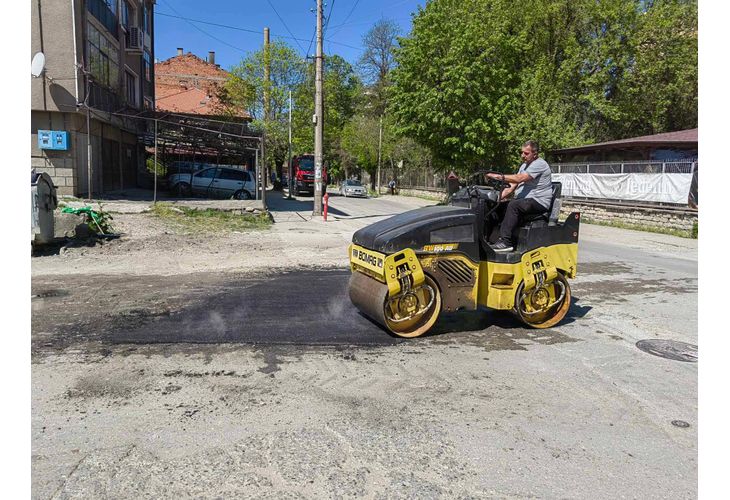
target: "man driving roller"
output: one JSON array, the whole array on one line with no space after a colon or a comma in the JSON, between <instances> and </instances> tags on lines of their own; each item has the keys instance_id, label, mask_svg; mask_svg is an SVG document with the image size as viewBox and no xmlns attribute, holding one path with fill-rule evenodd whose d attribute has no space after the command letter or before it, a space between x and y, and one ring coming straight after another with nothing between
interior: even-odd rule
<instances>
[{"instance_id":1,"label":"man driving roller","mask_svg":"<svg viewBox=\"0 0 730 500\"><path fill-rule=\"evenodd\" d=\"M503 178L501 174L489 173L489 177L507 182L510 186L503 189L501 197L504 200L514 192L514 198L507 203L500 229L500 239L490 246L496 252L509 252L514 250L514 243L512 239L512 232L519 223L521 218L527 215L545 213L549 208L552 196L552 190L551 169L547 162L539 156L539 147L536 141L529 140L522 145L521 152L522 164L516 174L505 174Z\"/></svg>"}]
</instances>

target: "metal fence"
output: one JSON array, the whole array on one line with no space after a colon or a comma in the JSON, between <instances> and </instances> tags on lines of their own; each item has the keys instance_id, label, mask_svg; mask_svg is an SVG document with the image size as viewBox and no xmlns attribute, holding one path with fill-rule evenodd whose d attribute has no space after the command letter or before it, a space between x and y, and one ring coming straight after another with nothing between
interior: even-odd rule
<instances>
[{"instance_id":1,"label":"metal fence","mask_svg":"<svg viewBox=\"0 0 730 500\"><path fill-rule=\"evenodd\" d=\"M664 162L658 161L609 162L575 163L557 163L551 165L553 172L559 173L613 174L634 173L648 173L652 174L661 173L685 173L692 174L697 168L698 161L668 161Z\"/></svg>"},{"instance_id":2,"label":"metal fence","mask_svg":"<svg viewBox=\"0 0 730 500\"><path fill-rule=\"evenodd\" d=\"M437 171L430 168L416 169L404 171L389 168L381 170L380 181L381 187L387 187L391 179L395 179L398 188L402 188L435 191L446 191L446 179L449 172Z\"/></svg>"},{"instance_id":3,"label":"metal fence","mask_svg":"<svg viewBox=\"0 0 730 500\"><path fill-rule=\"evenodd\" d=\"M628 161L624 162L556 163L551 164L552 172L557 173L600 174L619 174L640 173L653 174L672 173L693 174L693 181L689 197L689 204L696 207L698 199L697 175L698 169L698 160L668 161ZM380 183L382 188L387 188L390 179L396 179L398 188L431 191L446 192L448 170L440 171L430 168L415 169L407 171L402 171L398 169L386 168L381 170ZM362 181L369 183L369 176Z\"/></svg>"}]
</instances>

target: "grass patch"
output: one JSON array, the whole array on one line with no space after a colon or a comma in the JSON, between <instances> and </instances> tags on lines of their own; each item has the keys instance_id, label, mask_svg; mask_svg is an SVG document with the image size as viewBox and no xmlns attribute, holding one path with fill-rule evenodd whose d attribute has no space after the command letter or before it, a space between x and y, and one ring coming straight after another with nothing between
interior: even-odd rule
<instances>
[{"instance_id":1,"label":"grass patch","mask_svg":"<svg viewBox=\"0 0 730 500\"><path fill-rule=\"evenodd\" d=\"M645 225L620 222L614 222L600 221L582 217L582 222L590 224L633 230L676 236L686 238L697 239L697 223L694 223L692 230L682 230Z\"/></svg>"},{"instance_id":2,"label":"grass patch","mask_svg":"<svg viewBox=\"0 0 730 500\"><path fill-rule=\"evenodd\" d=\"M192 233L208 232L213 233L269 229L272 224L271 218L265 213L258 214L229 212L211 209L197 210L187 207L177 207L165 202L155 204L150 212L155 216L164 220L183 232Z\"/></svg>"}]
</instances>

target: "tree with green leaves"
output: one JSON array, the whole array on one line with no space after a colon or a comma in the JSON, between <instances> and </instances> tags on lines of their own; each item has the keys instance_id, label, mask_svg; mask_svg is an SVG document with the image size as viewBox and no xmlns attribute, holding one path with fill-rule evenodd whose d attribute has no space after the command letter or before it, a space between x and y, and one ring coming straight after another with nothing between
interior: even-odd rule
<instances>
[{"instance_id":1,"label":"tree with green leaves","mask_svg":"<svg viewBox=\"0 0 730 500\"><path fill-rule=\"evenodd\" d=\"M355 114L362 85L352 66L339 55L330 55L325 58L323 68L323 92L324 106L323 155L331 178L338 177L347 167L350 158L341 146L342 135L345 126ZM309 65L305 79L294 91L293 130L293 147L295 154L312 153L314 148L314 129L312 119L314 112L314 66Z\"/></svg>"},{"instance_id":2,"label":"tree with green leaves","mask_svg":"<svg viewBox=\"0 0 730 500\"><path fill-rule=\"evenodd\" d=\"M345 152L349 167L353 169L362 169L370 174L371 184L371 189L375 189L375 178L378 162L378 145L379 119L377 118L360 114L352 118L345 126L343 132L341 145Z\"/></svg>"},{"instance_id":3,"label":"tree with green leaves","mask_svg":"<svg viewBox=\"0 0 730 500\"><path fill-rule=\"evenodd\" d=\"M230 76L224 85L224 105L244 107L254 119L253 126L266 132L266 161L279 167L287 161L288 143L288 127L289 91L297 88L305 79L305 63L292 47L281 41L270 42L267 51L263 48L249 53L240 63L231 69ZM265 68L268 63L270 69L268 81L265 77ZM264 116L267 108L268 114Z\"/></svg>"},{"instance_id":4,"label":"tree with green leaves","mask_svg":"<svg viewBox=\"0 0 730 500\"><path fill-rule=\"evenodd\" d=\"M411 36L400 40L401 48L396 51L397 68L393 71L390 112L396 117L399 132L429 148L437 161L446 164L454 163L472 169L485 164L501 163L507 157L510 146L505 135L508 118L516 112L519 77L515 70L520 64L520 48L525 42L513 28L515 11L510 1L498 0L487 2L479 0L437 0L427 4L414 18Z\"/></svg>"},{"instance_id":5,"label":"tree with green leaves","mask_svg":"<svg viewBox=\"0 0 730 500\"><path fill-rule=\"evenodd\" d=\"M398 131L430 149L437 164L455 164L468 171L482 166L509 169L517 162L519 145L526 139L536 139L547 149L580 145L592 142L690 128L697 124L697 0L433 0L417 11L410 36L400 39L400 48L395 52L397 67L392 73L389 110L395 117Z\"/></svg>"},{"instance_id":6,"label":"tree with green leaves","mask_svg":"<svg viewBox=\"0 0 730 500\"><path fill-rule=\"evenodd\" d=\"M622 115L616 127L617 133L623 136L651 134L697 127L698 117L698 13L696 0L658 0L651 2L645 2L640 14L636 32L631 41L632 64L625 74L623 91L618 100Z\"/></svg>"}]
</instances>

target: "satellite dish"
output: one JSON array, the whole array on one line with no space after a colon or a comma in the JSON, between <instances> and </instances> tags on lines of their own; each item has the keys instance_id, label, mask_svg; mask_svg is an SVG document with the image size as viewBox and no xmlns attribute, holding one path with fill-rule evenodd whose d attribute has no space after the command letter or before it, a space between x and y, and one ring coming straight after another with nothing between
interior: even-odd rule
<instances>
[{"instance_id":1,"label":"satellite dish","mask_svg":"<svg viewBox=\"0 0 730 500\"><path fill-rule=\"evenodd\" d=\"M43 72L45 68L45 55L41 52L37 52L34 56L32 60L31 67L31 73L34 78L38 78Z\"/></svg>"}]
</instances>

